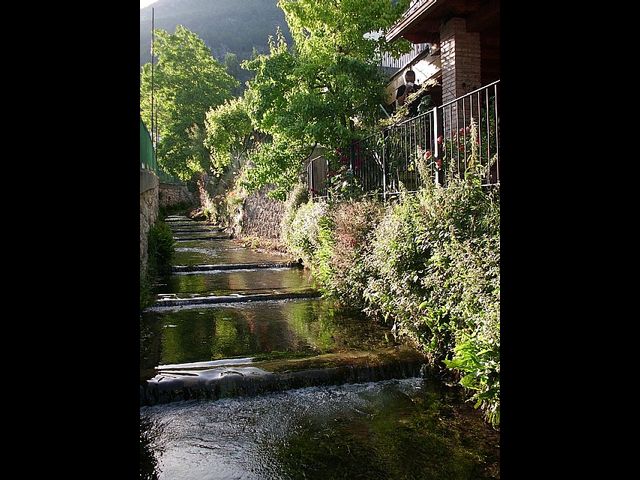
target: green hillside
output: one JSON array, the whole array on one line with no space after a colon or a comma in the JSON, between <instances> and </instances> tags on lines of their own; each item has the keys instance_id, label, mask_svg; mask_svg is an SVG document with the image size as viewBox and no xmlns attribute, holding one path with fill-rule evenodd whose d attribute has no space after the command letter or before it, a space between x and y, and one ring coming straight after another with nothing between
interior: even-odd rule
<instances>
[{"instance_id":1,"label":"green hillside","mask_svg":"<svg viewBox=\"0 0 640 480\"><path fill-rule=\"evenodd\" d=\"M140 10L140 66L150 61L151 31L151 7L155 8L155 27L173 32L177 24L181 24L197 34L210 47L213 54L219 61L223 61L226 52L235 53L240 61L250 57L254 48L262 53L267 51L267 40L270 35L275 35L277 26L281 28L288 40L291 38L282 10L277 7L277 0L160 0L150 6Z\"/></svg>"}]
</instances>

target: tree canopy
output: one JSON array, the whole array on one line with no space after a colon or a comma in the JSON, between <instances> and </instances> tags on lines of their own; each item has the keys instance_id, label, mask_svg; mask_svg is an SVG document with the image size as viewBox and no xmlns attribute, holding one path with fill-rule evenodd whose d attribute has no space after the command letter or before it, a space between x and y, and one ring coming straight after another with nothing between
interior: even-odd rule
<instances>
[{"instance_id":1,"label":"tree canopy","mask_svg":"<svg viewBox=\"0 0 640 480\"><path fill-rule=\"evenodd\" d=\"M252 135L254 131L250 119L247 114L244 98L234 98L215 108L210 109L206 115L206 136L204 144L212 155L212 168L216 174L221 175L225 168L230 165L234 157L246 154L251 145Z\"/></svg>"},{"instance_id":2,"label":"tree canopy","mask_svg":"<svg viewBox=\"0 0 640 480\"><path fill-rule=\"evenodd\" d=\"M255 127L272 138L272 143L257 150L251 158L254 168L250 175L256 186L272 182L281 189L288 189L295 180L294 171L299 171L303 161L317 145L325 146L331 152L359 136L379 118L383 95L384 80L377 67L381 52L401 53L409 47L405 42L387 43L383 35L371 35L385 30L395 22L406 8L409 0L400 0L394 5L390 0L338 0L322 2L315 0L280 0L279 5L283 10L295 43L290 48L281 32L269 42L270 52L246 62L242 65L256 73L245 94L248 113Z\"/></svg>"},{"instance_id":3,"label":"tree canopy","mask_svg":"<svg viewBox=\"0 0 640 480\"><path fill-rule=\"evenodd\" d=\"M182 26L177 26L174 35L162 30L156 30L155 54L158 60L154 67L154 98L157 111L159 142L157 149L158 164L168 172L186 181L194 172L209 170L210 165L209 153L203 144L205 133L205 114L210 108L218 106L231 97L231 90L239 85L212 56L210 50L198 36ZM147 63L142 67L141 78L141 114L146 124L151 126L151 64Z\"/></svg>"}]
</instances>

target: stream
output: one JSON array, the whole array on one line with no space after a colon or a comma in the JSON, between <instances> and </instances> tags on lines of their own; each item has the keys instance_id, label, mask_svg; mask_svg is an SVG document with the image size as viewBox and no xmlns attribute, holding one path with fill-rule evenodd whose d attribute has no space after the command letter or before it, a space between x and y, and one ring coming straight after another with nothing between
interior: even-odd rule
<instances>
[{"instance_id":1,"label":"stream","mask_svg":"<svg viewBox=\"0 0 640 480\"><path fill-rule=\"evenodd\" d=\"M422 355L396 342L388 330L359 313L342 310L332 300L321 298L309 273L281 254L259 252L243 247L213 226L177 215L166 218L176 240L173 273L154 287L157 302L142 313L140 321L140 479L499 479L499 433L488 426L458 388L448 387L431 374Z\"/></svg>"}]
</instances>

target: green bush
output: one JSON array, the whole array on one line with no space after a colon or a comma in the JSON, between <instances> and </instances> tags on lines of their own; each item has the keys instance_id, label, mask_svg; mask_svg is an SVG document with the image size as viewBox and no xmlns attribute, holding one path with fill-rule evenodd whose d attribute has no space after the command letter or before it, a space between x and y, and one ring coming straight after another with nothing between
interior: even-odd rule
<instances>
[{"instance_id":1,"label":"green bush","mask_svg":"<svg viewBox=\"0 0 640 480\"><path fill-rule=\"evenodd\" d=\"M281 237L284 243L288 245L290 242L290 237L292 232L291 225L296 216L297 212L301 205L306 204L309 200L309 194L305 185L299 182L288 195L285 204L285 209L281 225Z\"/></svg>"},{"instance_id":2,"label":"green bush","mask_svg":"<svg viewBox=\"0 0 640 480\"><path fill-rule=\"evenodd\" d=\"M323 202L315 202L309 201L298 208L289 226L285 225L283 233L283 240L293 255L302 260L304 264L311 267L316 264L315 257L320 249L322 242L326 242L326 239L320 240L320 230L327 221L326 216L327 204Z\"/></svg>"},{"instance_id":3,"label":"green bush","mask_svg":"<svg viewBox=\"0 0 640 480\"><path fill-rule=\"evenodd\" d=\"M140 304L139 307L141 312L146 308L152 305L153 301L153 296L151 280L149 277L149 273L143 272L140 277L139 292L139 300Z\"/></svg>"},{"instance_id":4,"label":"green bush","mask_svg":"<svg viewBox=\"0 0 640 480\"><path fill-rule=\"evenodd\" d=\"M483 174L469 171L466 179L451 178L446 189L428 184L415 195L402 195L395 204L384 207L378 202L368 199L328 204L310 202L297 207L289 206L283 222L283 238L290 251L303 260L312 270L322 289L336 297L345 305L362 309L368 314L394 326L396 332L409 338L423 350L434 365L446 366L459 375L461 384L472 392L472 397L492 424L499 425L499 347L499 314L500 214L497 193L483 190L479 180Z\"/></svg>"},{"instance_id":5,"label":"green bush","mask_svg":"<svg viewBox=\"0 0 640 480\"><path fill-rule=\"evenodd\" d=\"M161 221L157 221L149 230L148 243L148 261L150 273L153 275L159 274L160 275L170 272L171 268L171 262L175 251L174 246L173 233L167 224Z\"/></svg>"},{"instance_id":6,"label":"green bush","mask_svg":"<svg viewBox=\"0 0 640 480\"><path fill-rule=\"evenodd\" d=\"M324 253L324 257L329 257L325 269L329 273L324 281L328 290L344 304L354 308L364 308L364 292L370 279L375 276L375 272L370 263L366 261L371 249L371 243L370 238L382 217L384 210L380 202L370 199L352 200L335 204L329 211L331 230L331 253Z\"/></svg>"},{"instance_id":7,"label":"green bush","mask_svg":"<svg viewBox=\"0 0 640 480\"><path fill-rule=\"evenodd\" d=\"M414 197L406 197L388 211L377 230L368 260L376 272L365 292L368 313L395 323L399 332L408 336L423 348L435 365L454 357L446 364L464 374L460 383L474 391L473 397L485 412L488 419L496 425L499 421L499 291L500 225L499 206L494 194L485 191L471 174L468 180L452 179L446 189L428 185Z\"/></svg>"}]
</instances>

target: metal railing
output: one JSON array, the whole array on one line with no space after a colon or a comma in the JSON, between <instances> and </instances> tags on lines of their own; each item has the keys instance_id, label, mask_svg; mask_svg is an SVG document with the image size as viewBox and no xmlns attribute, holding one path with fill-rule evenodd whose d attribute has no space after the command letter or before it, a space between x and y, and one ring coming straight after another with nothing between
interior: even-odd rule
<instances>
[{"instance_id":1,"label":"metal railing","mask_svg":"<svg viewBox=\"0 0 640 480\"><path fill-rule=\"evenodd\" d=\"M153 171L157 176L160 182L160 183L180 185L185 184L181 180L163 171L158 165L151 138L151 137L149 132L141 117L140 120L140 167L141 169Z\"/></svg>"},{"instance_id":2,"label":"metal railing","mask_svg":"<svg viewBox=\"0 0 640 480\"><path fill-rule=\"evenodd\" d=\"M158 167L156 161L153 147L151 137L147 128L141 117L140 119L140 168L147 170L157 171Z\"/></svg>"},{"instance_id":3,"label":"metal railing","mask_svg":"<svg viewBox=\"0 0 640 480\"><path fill-rule=\"evenodd\" d=\"M424 4L430 2L434 1L432 0L412 0L410 3L409 7L402 16L405 18L409 16L420 7Z\"/></svg>"},{"instance_id":4,"label":"metal railing","mask_svg":"<svg viewBox=\"0 0 640 480\"><path fill-rule=\"evenodd\" d=\"M384 53L381 58L380 67L398 70L402 69L406 66L423 52L430 50L430 43L419 43L413 45L411 51L395 59L390 53Z\"/></svg>"},{"instance_id":5,"label":"metal railing","mask_svg":"<svg viewBox=\"0 0 640 480\"><path fill-rule=\"evenodd\" d=\"M403 121L369 137L352 143L350 147L348 160L350 171L363 193L381 194L385 199L402 191L413 192L429 181L446 186L446 175L453 175L463 178L469 168L482 166L484 172L483 185L500 185L499 128L499 80L486 86L443 104L425 113ZM319 157L309 162L307 169L307 181L313 197L329 195L327 187L332 173L325 158Z\"/></svg>"},{"instance_id":6,"label":"metal railing","mask_svg":"<svg viewBox=\"0 0 640 480\"><path fill-rule=\"evenodd\" d=\"M450 172L463 176L467 169L472 151L476 151L478 164L487 167L486 185L500 184L499 154L499 80L445 103L439 108L442 119L442 158L446 160ZM477 133L476 138L471 138L471 118L476 125Z\"/></svg>"}]
</instances>

